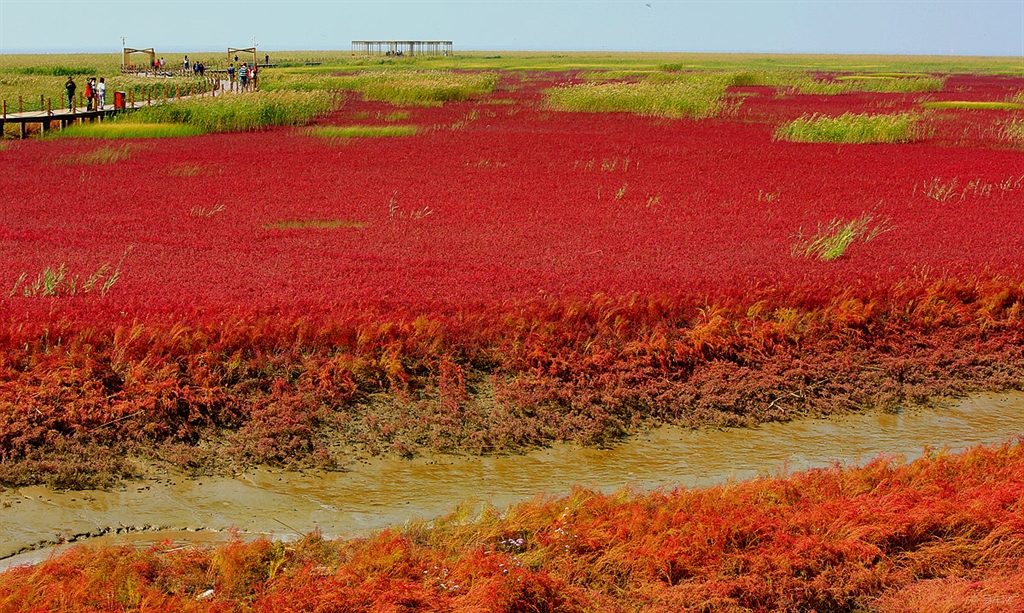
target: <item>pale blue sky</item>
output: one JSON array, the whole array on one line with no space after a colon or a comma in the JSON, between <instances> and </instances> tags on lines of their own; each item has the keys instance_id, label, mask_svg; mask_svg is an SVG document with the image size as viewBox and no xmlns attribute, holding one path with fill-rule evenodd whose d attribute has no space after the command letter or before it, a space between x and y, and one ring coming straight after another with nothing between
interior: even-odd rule
<instances>
[{"instance_id":1,"label":"pale blue sky","mask_svg":"<svg viewBox=\"0 0 1024 613\"><path fill-rule=\"evenodd\" d=\"M229 46L250 46L253 36L262 50L349 49L352 39L417 40L453 40L456 50L569 50L1000 55L1024 57L1024 0L928 1L781 1L769 0L705 1L671 0L474 0L452 1L416 0L393 1L322 0L318 1L228 0L178 1L128 0L0 0L0 53L45 52L117 52L125 35L129 47L155 47L158 53L219 51Z\"/></svg>"}]
</instances>

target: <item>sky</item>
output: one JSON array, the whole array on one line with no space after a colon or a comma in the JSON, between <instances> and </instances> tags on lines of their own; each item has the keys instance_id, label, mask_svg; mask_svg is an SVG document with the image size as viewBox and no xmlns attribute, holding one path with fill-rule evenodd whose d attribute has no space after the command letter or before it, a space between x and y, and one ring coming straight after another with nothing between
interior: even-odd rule
<instances>
[{"instance_id":1,"label":"sky","mask_svg":"<svg viewBox=\"0 0 1024 613\"><path fill-rule=\"evenodd\" d=\"M243 0L0 0L0 53L119 52L124 36L128 47L155 47L158 54L209 51L251 46L254 40L261 50L351 49L351 40L451 40L455 50L608 51L911 54L1020 56L1024 62L1024 0L927 1L817 0L788 1L770 0L701 1L681 0L321 0L317 1Z\"/></svg>"}]
</instances>

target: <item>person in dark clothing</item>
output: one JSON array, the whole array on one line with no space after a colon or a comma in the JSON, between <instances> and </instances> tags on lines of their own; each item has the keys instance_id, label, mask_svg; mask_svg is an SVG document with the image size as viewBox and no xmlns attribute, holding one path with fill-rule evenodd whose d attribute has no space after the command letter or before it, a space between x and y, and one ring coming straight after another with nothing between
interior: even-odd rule
<instances>
[{"instance_id":1,"label":"person in dark clothing","mask_svg":"<svg viewBox=\"0 0 1024 613\"><path fill-rule=\"evenodd\" d=\"M69 112L74 110L74 98L77 87L71 76L69 76L67 81L65 85L66 93L67 91L68 108Z\"/></svg>"}]
</instances>

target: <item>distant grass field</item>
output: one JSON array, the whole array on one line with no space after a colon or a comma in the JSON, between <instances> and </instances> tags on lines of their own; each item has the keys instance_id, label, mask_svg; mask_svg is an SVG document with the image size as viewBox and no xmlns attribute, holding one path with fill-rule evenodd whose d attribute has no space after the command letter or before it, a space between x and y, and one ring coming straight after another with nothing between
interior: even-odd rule
<instances>
[{"instance_id":1,"label":"distant grass field","mask_svg":"<svg viewBox=\"0 0 1024 613\"><path fill-rule=\"evenodd\" d=\"M804 73L818 71L862 73L873 78L892 77L902 81L925 78L931 74L980 73L1022 75L1024 70L1019 58L1007 57L745 54L575 52L571 53L484 51L460 52L448 57L439 56L393 57L354 55L348 50L331 51L268 51L272 61L281 67L269 69L262 76L268 84L279 78L327 76L339 71L473 70L620 71L624 74L639 74L666 71L755 71ZM40 96L60 101L67 74L73 74L77 80L89 76L106 77L109 91L130 91L152 86L151 79L139 84L137 78L120 75L121 54L7 54L0 56L0 99L7 99L9 113L21 95L24 104L37 108ZM222 51L190 52L190 58L202 61L211 69L225 69L228 60ZM170 66L176 66L182 59L180 54L161 54Z\"/></svg>"}]
</instances>

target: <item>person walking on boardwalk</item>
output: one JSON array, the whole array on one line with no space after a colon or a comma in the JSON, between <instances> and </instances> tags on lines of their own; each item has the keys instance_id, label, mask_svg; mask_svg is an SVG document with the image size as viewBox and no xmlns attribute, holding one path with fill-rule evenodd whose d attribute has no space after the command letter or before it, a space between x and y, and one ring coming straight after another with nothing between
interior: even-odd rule
<instances>
[{"instance_id":1,"label":"person walking on boardwalk","mask_svg":"<svg viewBox=\"0 0 1024 613\"><path fill-rule=\"evenodd\" d=\"M68 106L68 110L74 112L74 100L75 92L77 87L72 77L73 76L69 76L67 81L65 87L67 94Z\"/></svg>"},{"instance_id":2,"label":"person walking on boardwalk","mask_svg":"<svg viewBox=\"0 0 1024 613\"><path fill-rule=\"evenodd\" d=\"M256 91L258 87L257 78L257 66L255 62L249 71L249 78L250 88L252 91Z\"/></svg>"},{"instance_id":3,"label":"person walking on boardwalk","mask_svg":"<svg viewBox=\"0 0 1024 613\"><path fill-rule=\"evenodd\" d=\"M229 85L228 89L231 91L234 89L235 73L234 63L229 63L227 70L227 74Z\"/></svg>"},{"instance_id":4,"label":"person walking on boardwalk","mask_svg":"<svg viewBox=\"0 0 1024 613\"><path fill-rule=\"evenodd\" d=\"M91 78L87 80L85 91L85 95L86 111L91 111L92 109L93 90L92 85L92 80Z\"/></svg>"},{"instance_id":5,"label":"person walking on boardwalk","mask_svg":"<svg viewBox=\"0 0 1024 613\"><path fill-rule=\"evenodd\" d=\"M105 107L106 95L106 87L104 77L100 77L96 90L98 101L98 109L101 110Z\"/></svg>"},{"instance_id":6,"label":"person walking on boardwalk","mask_svg":"<svg viewBox=\"0 0 1024 613\"><path fill-rule=\"evenodd\" d=\"M239 81L239 91L246 91L248 84L248 70L246 64L242 63L239 67L238 71Z\"/></svg>"}]
</instances>

